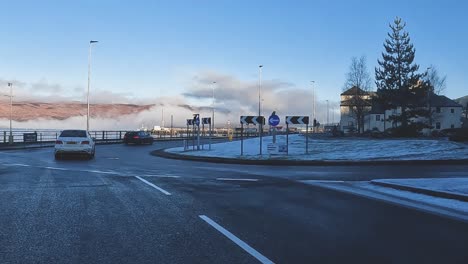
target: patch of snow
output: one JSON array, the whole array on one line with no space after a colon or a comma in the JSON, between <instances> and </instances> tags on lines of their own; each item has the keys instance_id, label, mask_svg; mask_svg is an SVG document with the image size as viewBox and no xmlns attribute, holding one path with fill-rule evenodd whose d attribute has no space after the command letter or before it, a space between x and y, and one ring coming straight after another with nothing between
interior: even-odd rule
<instances>
[{"instance_id":1,"label":"patch of snow","mask_svg":"<svg viewBox=\"0 0 468 264\"><path fill-rule=\"evenodd\" d=\"M441 191L451 193L459 194L468 196L468 171L467 174L467 178L442 178L406 179L392 179L372 180L375 182L380 182L408 186L418 188L426 189L436 191Z\"/></svg>"},{"instance_id":2,"label":"patch of snow","mask_svg":"<svg viewBox=\"0 0 468 264\"><path fill-rule=\"evenodd\" d=\"M183 147L168 149L167 152L180 154L207 157L241 158L246 159L275 159L308 160L323 161L332 160L336 161L343 160L351 160L355 161L366 160L422 160L445 159L468 159L468 145L463 143L453 142L446 140L395 139L382 140L376 139L309 139L309 154L305 155L305 136L296 134L289 136L289 155L280 155L270 156L267 151L268 144L273 142L271 136L263 138L262 156L259 156L260 151L259 146L259 138L253 138L244 140L244 155L240 156L241 142L237 141L215 144L212 145L212 150L207 150L209 146L205 145L205 150L197 151L184 151ZM276 137L279 144L286 144L286 136L282 135Z\"/></svg>"},{"instance_id":3,"label":"patch of snow","mask_svg":"<svg viewBox=\"0 0 468 264\"><path fill-rule=\"evenodd\" d=\"M468 202L457 200L437 197L384 187L373 184L367 181L363 182L348 182L340 183L323 181L319 182L312 180L306 180L300 182L311 185L360 196L388 202L394 204L396 204L410 208L435 214L442 215L468 222Z\"/></svg>"}]
</instances>

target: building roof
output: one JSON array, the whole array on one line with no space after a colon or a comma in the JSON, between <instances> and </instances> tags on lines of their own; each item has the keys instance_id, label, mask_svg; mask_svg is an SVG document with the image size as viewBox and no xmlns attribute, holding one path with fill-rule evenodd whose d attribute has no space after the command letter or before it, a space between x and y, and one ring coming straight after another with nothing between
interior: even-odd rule
<instances>
[{"instance_id":1,"label":"building roof","mask_svg":"<svg viewBox=\"0 0 468 264\"><path fill-rule=\"evenodd\" d=\"M340 102L340 106L356 106L356 101L352 99L348 99L350 100L344 100ZM360 104L360 106L371 106L370 100L362 100Z\"/></svg>"},{"instance_id":2,"label":"building roof","mask_svg":"<svg viewBox=\"0 0 468 264\"><path fill-rule=\"evenodd\" d=\"M430 103L432 107L461 107L463 106L459 104L453 100L449 99L448 97L434 94L432 94L430 98Z\"/></svg>"},{"instance_id":3,"label":"building roof","mask_svg":"<svg viewBox=\"0 0 468 264\"><path fill-rule=\"evenodd\" d=\"M353 87L345 91L340 95L344 96L343 95L345 96L348 95L357 95L355 94L364 95L370 95L370 93L363 90L355 86L353 86Z\"/></svg>"}]
</instances>

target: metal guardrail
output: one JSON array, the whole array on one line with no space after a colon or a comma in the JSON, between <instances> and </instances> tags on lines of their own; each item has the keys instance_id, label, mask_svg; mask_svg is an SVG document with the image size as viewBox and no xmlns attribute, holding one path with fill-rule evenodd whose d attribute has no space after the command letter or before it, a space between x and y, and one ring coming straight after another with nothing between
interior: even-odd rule
<instances>
[{"instance_id":1,"label":"metal guardrail","mask_svg":"<svg viewBox=\"0 0 468 264\"><path fill-rule=\"evenodd\" d=\"M0 131L0 144L5 145L16 144L26 144L49 143L54 143L59 136L61 132L60 130L16 130L12 131L12 142L10 142L10 133L7 129L3 131ZM95 138L96 143L105 142L121 142L124 136L127 131L90 131L91 136Z\"/></svg>"}]
</instances>

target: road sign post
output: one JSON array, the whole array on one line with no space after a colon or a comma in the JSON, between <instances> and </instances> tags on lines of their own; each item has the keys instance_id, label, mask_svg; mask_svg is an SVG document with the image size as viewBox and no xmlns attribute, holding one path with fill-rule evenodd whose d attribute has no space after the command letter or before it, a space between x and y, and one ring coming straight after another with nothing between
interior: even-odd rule
<instances>
[{"instance_id":1,"label":"road sign post","mask_svg":"<svg viewBox=\"0 0 468 264\"><path fill-rule=\"evenodd\" d=\"M205 124L209 125L209 150L211 150L211 144L212 128L212 119L210 118L202 118L203 132L204 130L204 126Z\"/></svg>"},{"instance_id":2,"label":"road sign post","mask_svg":"<svg viewBox=\"0 0 468 264\"><path fill-rule=\"evenodd\" d=\"M300 125L306 125L306 135L305 133L306 141L305 147L306 151L306 154L308 154L308 133L309 117L307 116L286 116L287 136L287 152L289 155L289 124Z\"/></svg>"},{"instance_id":3,"label":"road sign post","mask_svg":"<svg viewBox=\"0 0 468 264\"><path fill-rule=\"evenodd\" d=\"M265 118L262 116L242 116L240 117L241 129L241 136L243 133L243 125L248 124L246 125L251 124L258 125L259 127L260 151L260 155L262 155L262 142L263 130L263 126L265 123ZM241 156L243 153L243 140L241 140Z\"/></svg>"},{"instance_id":4,"label":"road sign post","mask_svg":"<svg viewBox=\"0 0 468 264\"><path fill-rule=\"evenodd\" d=\"M194 130L196 125L197 137L197 149L199 152L200 148L200 121L199 114L194 114L193 116L195 117L193 118L194 124Z\"/></svg>"},{"instance_id":5,"label":"road sign post","mask_svg":"<svg viewBox=\"0 0 468 264\"><path fill-rule=\"evenodd\" d=\"M310 154L309 153L308 151L309 135L308 136L309 132L308 134L309 130L309 126L310 125L306 124L306 155Z\"/></svg>"},{"instance_id":6,"label":"road sign post","mask_svg":"<svg viewBox=\"0 0 468 264\"><path fill-rule=\"evenodd\" d=\"M241 123L241 156L243 156L243 123Z\"/></svg>"},{"instance_id":7,"label":"road sign post","mask_svg":"<svg viewBox=\"0 0 468 264\"><path fill-rule=\"evenodd\" d=\"M273 137L273 142L275 145L276 141L276 127L280 122L280 120L279 115L278 117L274 111L270 117L269 116L268 122L270 126L270 129L272 133Z\"/></svg>"}]
</instances>

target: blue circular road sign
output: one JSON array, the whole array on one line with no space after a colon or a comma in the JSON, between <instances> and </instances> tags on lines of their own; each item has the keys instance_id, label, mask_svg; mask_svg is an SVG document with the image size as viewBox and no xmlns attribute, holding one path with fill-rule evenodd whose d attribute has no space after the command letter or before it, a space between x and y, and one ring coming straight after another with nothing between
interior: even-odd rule
<instances>
[{"instance_id":1,"label":"blue circular road sign","mask_svg":"<svg viewBox=\"0 0 468 264\"><path fill-rule=\"evenodd\" d=\"M280 123L280 119L279 116L275 115L271 115L273 116L270 116L268 122L269 120L269 125L272 126L276 126Z\"/></svg>"}]
</instances>

